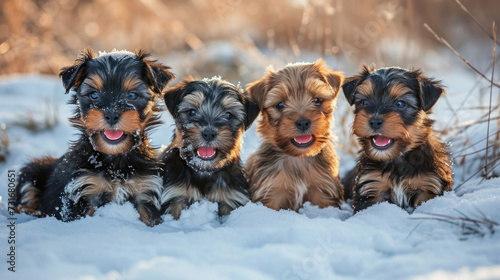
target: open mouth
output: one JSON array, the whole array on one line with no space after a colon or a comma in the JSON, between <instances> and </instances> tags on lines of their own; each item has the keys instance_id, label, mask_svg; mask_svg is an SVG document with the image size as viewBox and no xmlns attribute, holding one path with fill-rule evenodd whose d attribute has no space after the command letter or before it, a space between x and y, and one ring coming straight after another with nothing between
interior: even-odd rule
<instances>
[{"instance_id":1,"label":"open mouth","mask_svg":"<svg viewBox=\"0 0 500 280\"><path fill-rule=\"evenodd\" d=\"M119 143L124 140L127 136L123 131L106 129L101 132L101 133L103 137L108 143L115 144Z\"/></svg>"},{"instance_id":2,"label":"open mouth","mask_svg":"<svg viewBox=\"0 0 500 280\"><path fill-rule=\"evenodd\" d=\"M395 142L394 139L388 138L381 135L377 135L373 137L372 138L372 143L375 148L379 150L385 150L390 148L394 143Z\"/></svg>"},{"instance_id":3,"label":"open mouth","mask_svg":"<svg viewBox=\"0 0 500 280\"><path fill-rule=\"evenodd\" d=\"M197 149L197 153L198 157L204 160L211 160L215 158L216 156L216 149L211 147L202 146Z\"/></svg>"},{"instance_id":4,"label":"open mouth","mask_svg":"<svg viewBox=\"0 0 500 280\"><path fill-rule=\"evenodd\" d=\"M300 148L305 148L309 147L314 143L315 139L313 135L302 135L304 136L299 136L291 139L292 144Z\"/></svg>"}]
</instances>

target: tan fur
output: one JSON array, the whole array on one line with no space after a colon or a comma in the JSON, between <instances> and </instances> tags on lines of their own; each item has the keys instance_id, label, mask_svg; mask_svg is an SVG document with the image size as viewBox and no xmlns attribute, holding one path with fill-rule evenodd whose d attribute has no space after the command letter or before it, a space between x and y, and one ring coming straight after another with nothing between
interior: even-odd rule
<instances>
[{"instance_id":1,"label":"tan fur","mask_svg":"<svg viewBox=\"0 0 500 280\"><path fill-rule=\"evenodd\" d=\"M402 150L400 145L395 145L387 150L381 151L377 150L371 146L371 143L367 143L367 149L362 151L373 159L381 161L386 161L391 160L403 153L411 150L416 147L431 134L432 129L424 126L423 121L426 116L425 112L421 111L417 121L412 126L406 126L397 112L390 112L386 114L380 115L384 123L384 127L376 132L386 137L396 140L396 144L401 143L405 145L405 149ZM369 121L372 116L363 111L359 111L355 116L353 126L353 134L362 138L366 138L365 141L370 142L374 132L370 126Z\"/></svg>"},{"instance_id":2,"label":"tan fur","mask_svg":"<svg viewBox=\"0 0 500 280\"><path fill-rule=\"evenodd\" d=\"M175 198L175 201L171 203L165 212L173 215L174 219L179 219L182 210L187 208L191 204L202 199L203 195L201 193L197 188L186 185L171 185L163 191L161 201L168 201L173 198Z\"/></svg>"},{"instance_id":3,"label":"tan fur","mask_svg":"<svg viewBox=\"0 0 500 280\"><path fill-rule=\"evenodd\" d=\"M183 110L185 106L184 104L187 103L197 108L201 108L204 100L204 94L201 92L195 91L197 92L193 92L185 96L183 100L179 105L179 109L177 110L181 111Z\"/></svg>"},{"instance_id":4,"label":"tan fur","mask_svg":"<svg viewBox=\"0 0 500 280\"><path fill-rule=\"evenodd\" d=\"M97 109L91 108L87 114L87 116L79 121L72 121L87 128L87 134L93 134L92 138L99 151L111 155L116 155L124 153L133 147L134 141L132 134L139 130L144 130L145 126L152 114L149 114L144 121L141 121L138 113L134 110L129 110L122 112L118 123L112 127L106 122L104 112ZM114 129L122 131L127 134L127 138L117 144L111 144L104 140L100 132L106 129Z\"/></svg>"},{"instance_id":5,"label":"tan fur","mask_svg":"<svg viewBox=\"0 0 500 280\"><path fill-rule=\"evenodd\" d=\"M338 177L338 166L339 162L331 138L331 127L333 123L333 112L336 100L343 77L341 73L333 71L326 67L324 61L320 60L312 64L300 64L290 65L277 72L271 70L261 79L249 85L247 90L252 98L261 108L262 116L258 124L257 132L263 137L263 145L248 158L246 166L253 202L260 202L273 209L287 209L298 210L306 200L320 207L334 206L339 207L343 200L343 190ZM299 148L292 144L292 139L298 136L312 134L316 141L308 148ZM308 119L312 122L307 134L297 130L295 123L302 118ZM275 108L280 101L286 105L282 110ZM312 101L318 97L323 101L318 105ZM273 151L274 155L266 154L269 150ZM273 156L273 162L268 158Z\"/></svg>"},{"instance_id":6,"label":"tan fur","mask_svg":"<svg viewBox=\"0 0 500 280\"><path fill-rule=\"evenodd\" d=\"M407 93L410 92L410 89L405 86L404 84L399 84L399 83L392 86L389 91L389 95L392 99L396 100L398 99Z\"/></svg>"},{"instance_id":7,"label":"tan fur","mask_svg":"<svg viewBox=\"0 0 500 280\"><path fill-rule=\"evenodd\" d=\"M442 193L441 179L435 175L429 174L428 176L418 175L414 177L402 178L399 183L389 178L389 174L382 174L379 170L362 174L359 179L359 185L367 181L374 181L364 185L359 191L359 195L369 197L371 204L375 204L385 201L389 198L392 202L401 207L415 207L428 200ZM414 202L410 203L412 197Z\"/></svg>"},{"instance_id":8,"label":"tan fur","mask_svg":"<svg viewBox=\"0 0 500 280\"><path fill-rule=\"evenodd\" d=\"M25 183L21 188L22 197L21 200L21 204L17 207L16 212L20 213L24 213L35 216L41 216L40 210L40 206L38 201L38 197L40 193L40 190L35 187L30 183Z\"/></svg>"},{"instance_id":9,"label":"tan fur","mask_svg":"<svg viewBox=\"0 0 500 280\"><path fill-rule=\"evenodd\" d=\"M372 79L366 79L363 83L356 88L356 91L361 94L367 97L371 96L373 93L373 84L371 80Z\"/></svg>"},{"instance_id":10,"label":"tan fur","mask_svg":"<svg viewBox=\"0 0 500 280\"><path fill-rule=\"evenodd\" d=\"M90 202L91 206L88 215L92 215L95 211L95 207L92 203L92 198L104 194L110 194L113 202L121 203L125 202L131 197L135 197L138 204L138 209L140 212L140 217L143 222L147 223L150 220L144 218L144 213L141 213L142 203L152 203L155 207L160 208L160 202L153 197L152 197L143 193L150 192L156 193L159 197L162 187L162 179L158 176L148 175L150 176L140 176L134 177L128 180L110 180L98 175L85 175L78 178L66 187L66 191L75 203L82 199ZM83 189L79 191L82 187Z\"/></svg>"},{"instance_id":11,"label":"tan fur","mask_svg":"<svg viewBox=\"0 0 500 280\"><path fill-rule=\"evenodd\" d=\"M140 84L144 81L143 80L136 76L128 76L124 78L123 83L123 87L126 92L129 92L133 90Z\"/></svg>"},{"instance_id":12,"label":"tan fur","mask_svg":"<svg viewBox=\"0 0 500 280\"><path fill-rule=\"evenodd\" d=\"M102 91L103 89L103 80L99 75L95 74L91 74L85 79L84 83L85 83L99 91Z\"/></svg>"},{"instance_id":13,"label":"tan fur","mask_svg":"<svg viewBox=\"0 0 500 280\"><path fill-rule=\"evenodd\" d=\"M251 155L246 164L252 196L252 201L257 202L261 202L265 205L275 210L284 209L298 210L304 202L309 201L313 204L322 207L332 206L339 207L340 203L343 199L342 187L338 179L338 158L333 152L334 148L332 143L328 143L319 155L312 157L294 157L283 153L279 155L279 159L274 165L258 165L259 161L265 161L264 157L259 159L258 155Z\"/></svg>"}]
</instances>

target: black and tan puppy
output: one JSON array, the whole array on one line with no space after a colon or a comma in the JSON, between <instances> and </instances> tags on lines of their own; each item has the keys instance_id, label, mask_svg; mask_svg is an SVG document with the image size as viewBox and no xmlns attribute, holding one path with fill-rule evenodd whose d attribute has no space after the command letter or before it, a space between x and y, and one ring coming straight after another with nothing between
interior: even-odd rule
<instances>
[{"instance_id":1,"label":"black and tan puppy","mask_svg":"<svg viewBox=\"0 0 500 280\"><path fill-rule=\"evenodd\" d=\"M71 66L63 68L60 74L67 93L74 88L71 102L75 107L75 114L70 120L80 132L80 139L72 143L68 152L60 158L47 158L35 159L21 170L17 190L18 210L41 216L53 216L66 222L87 215L92 215L97 207L112 201L120 203L127 201L133 202L140 214L140 220L151 226L160 222L160 194L163 186L161 176L161 164L157 159L156 150L151 147L147 136L148 130L159 123L157 102L162 96L162 90L173 77L166 66L147 59L147 54L141 51L137 53L118 51L96 55L90 48Z\"/></svg>"},{"instance_id":2,"label":"black and tan puppy","mask_svg":"<svg viewBox=\"0 0 500 280\"><path fill-rule=\"evenodd\" d=\"M353 188L353 206L355 213L381 201L388 201L404 208L415 207L451 188L453 181L449 152L433 133L432 125L433 121L428 116L432 107L444 92L439 82L423 76L421 70L409 71L399 68L384 68L376 70L364 66L362 71L359 75L349 78L342 87L349 104L355 106L355 118L352 131L358 138L362 148L354 179L350 184Z\"/></svg>"},{"instance_id":3,"label":"black and tan puppy","mask_svg":"<svg viewBox=\"0 0 500 280\"><path fill-rule=\"evenodd\" d=\"M343 78L342 74L331 70L325 66L324 61L320 60L314 63L291 64L276 72L270 69L264 77L248 86L247 90L252 98L259 106L263 116L258 124L258 132L263 139L263 143L249 158L246 165L253 202L260 202L272 209L287 209L298 210L306 200L319 207L338 206L343 202L343 190L338 177L339 160L335 152L332 135L333 112Z\"/></svg>"},{"instance_id":4,"label":"black and tan puppy","mask_svg":"<svg viewBox=\"0 0 500 280\"><path fill-rule=\"evenodd\" d=\"M165 93L165 102L176 123L175 134L172 142L160 159L165 163L164 184L165 188L161 198L163 212L172 214L174 218L178 219L182 211L194 202L205 198L213 202L217 202L219 207L219 215L227 215L234 209L249 202L248 183L245 179L239 156L242 147L243 135L259 113L258 106L242 93L241 89L219 78L215 78L196 81L189 77Z\"/></svg>"}]
</instances>

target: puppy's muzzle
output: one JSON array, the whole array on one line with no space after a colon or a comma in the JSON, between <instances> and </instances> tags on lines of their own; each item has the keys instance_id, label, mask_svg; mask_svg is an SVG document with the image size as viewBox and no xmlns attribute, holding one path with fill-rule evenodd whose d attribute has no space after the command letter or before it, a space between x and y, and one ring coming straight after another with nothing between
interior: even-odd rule
<instances>
[{"instance_id":1,"label":"puppy's muzzle","mask_svg":"<svg viewBox=\"0 0 500 280\"><path fill-rule=\"evenodd\" d=\"M215 130L211 129L206 129L202 131L202 136L205 141L210 142L214 140L217 136L217 132Z\"/></svg>"},{"instance_id":2,"label":"puppy's muzzle","mask_svg":"<svg viewBox=\"0 0 500 280\"><path fill-rule=\"evenodd\" d=\"M375 131L380 129L383 125L383 121L380 117L376 116L369 119L369 124L371 128Z\"/></svg>"},{"instance_id":3,"label":"puppy's muzzle","mask_svg":"<svg viewBox=\"0 0 500 280\"><path fill-rule=\"evenodd\" d=\"M305 132L310 128L311 124L310 120L308 119L303 118L298 120L297 120L295 124L299 131L304 132Z\"/></svg>"},{"instance_id":4,"label":"puppy's muzzle","mask_svg":"<svg viewBox=\"0 0 500 280\"><path fill-rule=\"evenodd\" d=\"M104 117L106 121L111 127L118 123L120 118L120 114L118 112L114 111L110 111L106 112Z\"/></svg>"}]
</instances>

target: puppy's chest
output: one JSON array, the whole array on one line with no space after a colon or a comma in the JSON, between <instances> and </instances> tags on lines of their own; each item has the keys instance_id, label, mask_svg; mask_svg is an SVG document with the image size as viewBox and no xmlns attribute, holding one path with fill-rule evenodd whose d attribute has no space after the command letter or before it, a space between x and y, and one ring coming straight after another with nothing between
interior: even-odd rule
<instances>
[{"instance_id":1,"label":"puppy's chest","mask_svg":"<svg viewBox=\"0 0 500 280\"><path fill-rule=\"evenodd\" d=\"M122 203L128 200L132 197L136 197L143 192L150 191L160 192L163 184L161 177L153 175L138 176L134 176L128 179L121 179L111 178L97 174L87 174L82 176L78 177L73 180L66 186L65 191L74 202L78 202L80 199L84 198L88 200L96 196L108 196L111 201Z\"/></svg>"},{"instance_id":2,"label":"puppy's chest","mask_svg":"<svg viewBox=\"0 0 500 280\"><path fill-rule=\"evenodd\" d=\"M364 185L360 191L360 195L379 194L381 201L387 200L396 204L401 207L415 207L418 202L420 197L433 194L434 195L442 193L442 183L440 178L435 172L421 172L409 174L409 173L403 175L398 172L392 173L384 173L380 171L369 171L360 176L358 182L359 185Z\"/></svg>"},{"instance_id":3,"label":"puppy's chest","mask_svg":"<svg viewBox=\"0 0 500 280\"><path fill-rule=\"evenodd\" d=\"M276 185L286 185L285 188L293 187L300 196L306 193L308 188L322 183L325 177L333 179L333 175L328 172L328 166L320 166L314 159L306 157L286 157L278 161L269 167L280 175L276 177L280 179L276 181Z\"/></svg>"}]
</instances>

